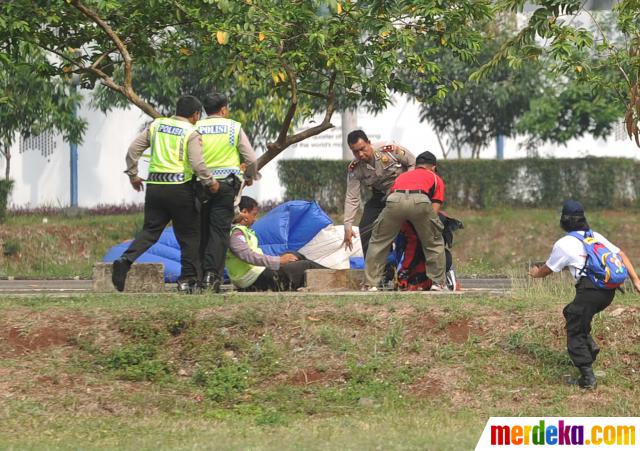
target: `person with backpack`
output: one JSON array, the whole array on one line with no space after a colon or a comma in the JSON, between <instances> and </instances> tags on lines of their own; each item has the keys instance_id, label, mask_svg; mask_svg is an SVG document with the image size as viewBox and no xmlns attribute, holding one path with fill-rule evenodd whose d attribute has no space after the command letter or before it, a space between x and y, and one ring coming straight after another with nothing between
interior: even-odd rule
<instances>
[{"instance_id":1,"label":"person with backpack","mask_svg":"<svg viewBox=\"0 0 640 451\"><path fill-rule=\"evenodd\" d=\"M563 205L560 221L561 228L568 234L557 240L545 265L532 267L528 275L534 278L542 278L567 267L576 282L576 295L572 302L565 307L563 312L566 322L568 352L573 364L580 370L580 377L569 382L585 389L595 389L597 385L596 379L592 366L600 350L597 344L591 335L591 324L593 316L607 307L612 303L616 289L623 284L627 277L630 278L636 290L640 291L640 280L631 262L624 252L600 234L591 230L587 221L582 204L574 200L566 200Z\"/></svg>"}]
</instances>

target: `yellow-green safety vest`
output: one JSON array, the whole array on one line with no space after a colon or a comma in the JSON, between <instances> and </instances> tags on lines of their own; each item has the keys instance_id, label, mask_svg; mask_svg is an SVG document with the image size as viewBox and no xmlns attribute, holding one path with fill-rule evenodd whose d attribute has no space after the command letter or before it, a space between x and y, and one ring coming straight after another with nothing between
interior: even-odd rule
<instances>
[{"instance_id":1,"label":"yellow-green safety vest","mask_svg":"<svg viewBox=\"0 0 640 451\"><path fill-rule=\"evenodd\" d=\"M203 155L206 166L211 172L214 178L219 179L224 179L230 174L236 174L241 175L240 164L241 164L240 155L237 147L241 128L241 123L226 118L214 116L198 121L196 127L202 136L203 148Z\"/></svg>"},{"instance_id":2,"label":"yellow-green safety vest","mask_svg":"<svg viewBox=\"0 0 640 451\"><path fill-rule=\"evenodd\" d=\"M240 259L232 253L229 248L226 258L226 267L232 283L240 288L246 288L252 285L266 268L261 266L254 266ZM238 225L234 225L231 230L232 235L237 229L242 232L250 249L256 253L263 254L263 252L258 245L258 239L254 231L246 226Z\"/></svg>"},{"instance_id":3,"label":"yellow-green safety vest","mask_svg":"<svg viewBox=\"0 0 640 451\"><path fill-rule=\"evenodd\" d=\"M149 132L151 152L148 178L146 183L153 184L180 184L190 181L193 176L193 171L189 162L187 149L189 137L197 129L190 123L174 118L156 118L149 127Z\"/></svg>"}]
</instances>

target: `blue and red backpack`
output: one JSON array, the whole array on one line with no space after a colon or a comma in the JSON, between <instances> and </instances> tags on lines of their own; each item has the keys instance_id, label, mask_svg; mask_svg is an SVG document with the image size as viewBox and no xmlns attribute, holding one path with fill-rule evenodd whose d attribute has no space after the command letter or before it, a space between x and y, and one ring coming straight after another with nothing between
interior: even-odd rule
<instances>
[{"instance_id":1,"label":"blue and red backpack","mask_svg":"<svg viewBox=\"0 0 640 451\"><path fill-rule=\"evenodd\" d=\"M580 272L589 278L597 288L608 289L612 290L617 288L622 285L628 276L628 271L619 254L615 253L594 238L592 230L587 230L584 236L577 232L568 233L582 242L587 254L585 265Z\"/></svg>"}]
</instances>

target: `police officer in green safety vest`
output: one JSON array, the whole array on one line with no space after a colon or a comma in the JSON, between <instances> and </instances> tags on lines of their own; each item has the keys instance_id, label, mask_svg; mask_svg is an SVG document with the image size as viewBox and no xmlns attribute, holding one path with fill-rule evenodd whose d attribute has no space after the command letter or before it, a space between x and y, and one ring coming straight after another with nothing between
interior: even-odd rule
<instances>
[{"instance_id":1,"label":"police officer in green safety vest","mask_svg":"<svg viewBox=\"0 0 640 451\"><path fill-rule=\"evenodd\" d=\"M127 168L125 173L129 175L131 185L137 191L144 190L143 179L138 176L138 161L147 148L151 148L151 153L145 200L143 229L120 258L113 262L112 282L118 291L124 291L127 273L135 260L156 243L167 224L171 221L181 250L181 272L178 283L178 291L193 293L201 277L199 255L199 221L196 209L192 181L195 173L201 183L212 194L218 191L220 183L212 177L203 160L201 137L195 126L201 115L202 105L198 99L192 96L183 96L178 99L175 116L156 118L148 128L138 135L129 147L126 159Z\"/></svg>"},{"instance_id":2,"label":"police officer in green safety vest","mask_svg":"<svg viewBox=\"0 0 640 451\"><path fill-rule=\"evenodd\" d=\"M311 269L327 269L321 265L308 259L296 252L286 252L279 256L265 255L259 246L259 241L255 232L250 228L257 219L258 211L258 205L255 200L247 196L242 196L239 205L239 214L234 220L234 224L231 230L230 244L226 264L232 283L239 289L243 291L294 291L304 286L305 271Z\"/></svg>"},{"instance_id":3,"label":"police officer in green safety vest","mask_svg":"<svg viewBox=\"0 0 640 451\"><path fill-rule=\"evenodd\" d=\"M204 286L218 293L222 279L231 226L234 216L234 203L242 185L249 186L259 178L256 155L240 123L228 118L229 111L228 98L222 93L214 93L204 96L203 103L207 117L197 122L198 131L202 136L204 161L211 174L221 184L217 193L205 193L202 213L202 223L201 254L203 262Z\"/></svg>"}]
</instances>

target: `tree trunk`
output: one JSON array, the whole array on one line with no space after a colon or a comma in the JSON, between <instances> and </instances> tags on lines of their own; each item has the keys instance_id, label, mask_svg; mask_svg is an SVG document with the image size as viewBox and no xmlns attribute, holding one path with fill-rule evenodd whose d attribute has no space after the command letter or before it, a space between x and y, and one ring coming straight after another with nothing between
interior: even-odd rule
<instances>
[{"instance_id":1,"label":"tree trunk","mask_svg":"<svg viewBox=\"0 0 640 451\"><path fill-rule=\"evenodd\" d=\"M451 149L447 150L445 148L442 142L440 134L436 129L435 132L435 133L444 159L446 160L449 153Z\"/></svg>"},{"instance_id":2,"label":"tree trunk","mask_svg":"<svg viewBox=\"0 0 640 451\"><path fill-rule=\"evenodd\" d=\"M345 160L353 160L353 154L347 142L347 137L349 133L357 128L357 115L356 110L348 110L342 111L341 116L342 138L342 158Z\"/></svg>"},{"instance_id":3,"label":"tree trunk","mask_svg":"<svg viewBox=\"0 0 640 451\"><path fill-rule=\"evenodd\" d=\"M11 145L6 142L3 145L4 149L0 149L0 155L2 155L5 159L6 163L5 172L5 179L9 181L10 173L11 151Z\"/></svg>"}]
</instances>

